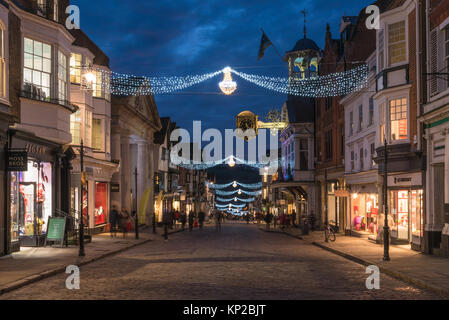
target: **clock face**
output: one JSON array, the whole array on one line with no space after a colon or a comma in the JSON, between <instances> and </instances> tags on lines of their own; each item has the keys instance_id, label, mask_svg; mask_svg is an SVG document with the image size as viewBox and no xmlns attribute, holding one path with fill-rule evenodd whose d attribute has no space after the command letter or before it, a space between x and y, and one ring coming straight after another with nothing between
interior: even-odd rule
<instances>
[{"instance_id":1,"label":"clock face","mask_svg":"<svg viewBox=\"0 0 449 320\"><path fill-rule=\"evenodd\" d=\"M249 129L255 129L254 121L253 120L249 118L245 118L240 121L240 126L238 127L244 131L248 130Z\"/></svg>"}]
</instances>

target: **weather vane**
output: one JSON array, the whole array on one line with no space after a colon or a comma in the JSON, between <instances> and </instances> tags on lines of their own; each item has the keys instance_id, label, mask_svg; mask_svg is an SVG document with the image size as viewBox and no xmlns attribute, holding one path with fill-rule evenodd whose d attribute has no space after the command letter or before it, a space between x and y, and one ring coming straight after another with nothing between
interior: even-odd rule
<instances>
[{"instance_id":1,"label":"weather vane","mask_svg":"<svg viewBox=\"0 0 449 320\"><path fill-rule=\"evenodd\" d=\"M307 13L306 9L305 9L300 12L300 13L304 15L304 40L306 37L306 17Z\"/></svg>"}]
</instances>

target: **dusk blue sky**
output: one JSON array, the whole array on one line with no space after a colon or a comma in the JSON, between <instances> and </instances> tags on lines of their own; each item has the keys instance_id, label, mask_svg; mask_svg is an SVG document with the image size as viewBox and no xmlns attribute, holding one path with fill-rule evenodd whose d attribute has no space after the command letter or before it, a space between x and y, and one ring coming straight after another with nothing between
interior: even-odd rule
<instances>
[{"instance_id":1,"label":"dusk blue sky","mask_svg":"<svg viewBox=\"0 0 449 320\"><path fill-rule=\"evenodd\" d=\"M373 1L347 0L307 0L303 1L269 0L169 0L155 1L129 0L125 1L111 0L74 0L70 3L80 6L81 15L81 27L110 58L112 71L147 76L176 76L208 73L229 66L243 72L265 75L287 75L287 66L272 47L268 48L263 59L257 60L262 27L282 56L303 36L303 18L299 11L308 10L307 25L307 35L323 49L326 23L330 23L332 35L337 38L341 15L356 15ZM221 95L218 85L223 76L219 76L199 85L174 94L155 96L160 116L169 116L182 127L191 130L193 120L203 120L203 128L216 128L221 130L235 127L235 117L239 112L249 109L263 118L270 109L282 107L285 96L255 86L237 78L238 91L231 97Z\"/></svg>"}]
</instances>

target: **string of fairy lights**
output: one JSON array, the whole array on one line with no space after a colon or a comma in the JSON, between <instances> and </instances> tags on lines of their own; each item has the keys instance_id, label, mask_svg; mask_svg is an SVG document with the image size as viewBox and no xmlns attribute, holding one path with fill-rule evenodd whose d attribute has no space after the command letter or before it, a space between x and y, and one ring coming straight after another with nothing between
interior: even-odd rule
<instances>
[{"instance_id":1,"label":"string of fairy lights","mask_svg":"<svg viewBox=\"0 0 449 320\"><path fill-rule=\"evenodd\" d=\"M224 189L231 187L237 188L239 186L246 189L261 189L262 187L262 183L247 184L236 181L231 182L226 184L215 184L208 182L206 182L206 185L208 188L217 190Z\"/></svg>"},{"instance_id":2,"label":"string of fairy lights","mask_svg":"<svg viewBox=\"0 0 449 320\"><path fill-rule=\"evenodd\" d=\"M215 190L216 195L223 196L231 196L237 194L241 195L242 194L243 194L251 196L257 196L262 194L262 190L254 191L248 191L240 189L238 190L231 191Z\"/></svg>"},{"instance_id":3,"label":"string of fairy lights","mask_svg":"<svg viewBox=\"0 0 449 320\"><path fill-rule=\"evenodd\" d=\"M219 87L222 93L226 95L232 95L237 89L237 83L231 78L233 74L253 84L278 93L307 97L322 97L339 96L362 90L367 87L369 70L367 64L363 64L347 71L315 76L303 79L294 79L287 77L274 77L245 73L237 71L229 67L213 72L197 75L154 77L141 76L112 72L100 68L86 67L81 67L86 81L91 84L90 88L101 86L104 91L114 95L124 96L153 95L157 95L170 94L196 85L211 79L219 75L223 74L223 81L219 82ZM105 79L101 83L97 83L98 79ZM102 76L98 77L99 72Z\"/></svg>"},{"instance_id":4,"label":"string of fairy lights","mask_svg":"<svg viewBox=\"0 0 449 320\"><path fill-rule=\"evenodd\" d=\"M283 158L276 160L270 160L267 162L261 162L244 160L236 157L232 155L223 159L212 161L206 161L195 163L195 161L189 160L185 158L179 156L175 154L171 154L171 162L176 165L183 168L193 170L204 170L221 165L226 164L233 168L236 165L243 165L259 169L265 168L268 166L278 166L283 162Z\"/></svg>"},{"instance_id":5,"label":"string of fairy lights","mask_svg":"<svg viewBox=\"0 0 449 320\"><path fill-rule=\"evenodd\" d=\"M231 201L238 202L243 202L250 203L255 201L255 198L250 198L244 199L236 197L234 198L226 198L216 197L216 200L220 202L233 202Z\"/></svg>"}]
</instances>

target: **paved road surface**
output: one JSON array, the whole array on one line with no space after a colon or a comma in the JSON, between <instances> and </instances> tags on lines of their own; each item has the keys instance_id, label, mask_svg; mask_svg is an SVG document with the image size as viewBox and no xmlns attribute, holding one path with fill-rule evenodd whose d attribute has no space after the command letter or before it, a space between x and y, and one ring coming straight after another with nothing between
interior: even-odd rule
<instances>
[{"instance_id":1,"label":"paved road surface","mask_svg":"<svg viewBox=\"0 0 449 320\"><path fill-rule=\"evenodd\" d=\"M295 299L432 299L439 298L433 294L413 287L385 275L381 276L381 290L367 290L365 286L366 275L364 267L299 240L280 234L261 232L256 226L239 223L225 223L221 232L216 232L215 227L207 227L201 231L179 233L171 236L168 242L156 241L96 262L81 268L81 289L72 291L65 288L66 275L62 274L42 281L1 296L0 299L176 299L203 300L213 299L236 299L263 300L280 299L284 300Z\"/></svg>"}]
</instances>

